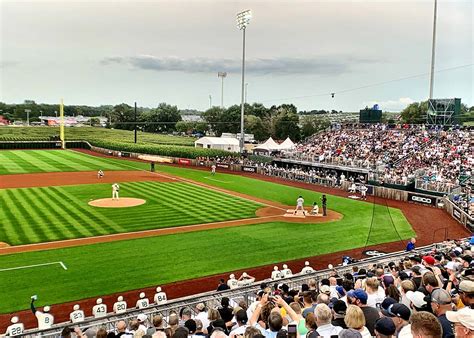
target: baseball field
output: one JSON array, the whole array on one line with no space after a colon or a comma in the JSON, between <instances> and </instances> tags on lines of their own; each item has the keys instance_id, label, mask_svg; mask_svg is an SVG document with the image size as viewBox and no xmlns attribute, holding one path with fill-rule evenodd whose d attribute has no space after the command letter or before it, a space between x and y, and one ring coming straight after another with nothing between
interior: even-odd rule
<instances>
[{"instance_id":1,"label":"baseball field","mask_svg":"<svg viewBox=\"0 0 474 338\"><path fill-rule=\"evenodd\" d=\"M69 150L0 151L0 223L0 242L5 243L0 252L0 314L10 313L28 308L30 295L37 294L44 303L56 304L222 273L245 269L372 245L408 239L414 235L414 231L402 212L396 208L334 196L328 196L329 217L312 222L285 221L281 216L287 206L293 206L297 197L302 194L308 207L315 201L320 201L322 193L244 176L220 173L213 176L207 171L171 166L159 165L156 173L145 172L150 167L147 163L99 157ZM121 197L134 197L146 200L144 205L127 208L98 208L87 204L92 200L111 197L111 181L126 176L126 181L119 180ZM97 178L97 169L105 170L105 181Z\"/></svg>"}]
</instances>

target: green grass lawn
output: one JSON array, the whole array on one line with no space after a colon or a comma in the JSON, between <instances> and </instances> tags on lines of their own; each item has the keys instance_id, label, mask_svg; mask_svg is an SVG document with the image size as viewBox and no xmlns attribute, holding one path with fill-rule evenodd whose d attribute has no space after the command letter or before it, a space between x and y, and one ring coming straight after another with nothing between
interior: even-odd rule
<instances>
[{"instance_id":1,"label":"green grass lawn","mask_svg":"<svg viewBox=\"0 0 474 338\"><path fill-rule=\"evenodd\" d=\"M65 127L65 134L66 140L90 140L97 139L111 141L129 142L134 143L134 132L126 130L101 128L95 127ZM40 127L0 127L0 140L9 140L16 139L33 140L38 139L45 140L55 136L59 136L59 127L49 127L44 126ZM175 145L194 146L195 138L191 137L178 136L162 134L149 133L138 131L138 142L141 144L162 144Z\"/></svg>"},{"instance_id":2,"label":"green grass lawn","mask_svg":"<svg viewBox=\"0 0 474 338\"><path fill-rule=\"evenodd\" d=\"M133 170L127 162L113 159L90 156L79 152L66 150L6 150L0 152L0 175L5 174L20 174L25 173L48 172L88 171L109 170Z\"/></svg>"},{"instance_id":3,"label":"green grass lawn","mask_svg":"<svg viewBox=\"0 0 474 338\"><path fill-rule=\"evenodd\" d=\"M58 265L0 272L0 314L28 308L29 296L37 293L45 303L58 303L162 284L181 280L301 258L370 245L406 239L414 235L413 230L400 210L334 196L328 196L328 207L343 214L343 220L322 224L268 223L163 236L28 253L0 256L0 269L62 260L68 267L67 272ZM218 173L212 178L208 172L169 166L158 166L158 170L211 185L286 204L293 205L298 195L303 195L307 205L320 200L320 193L240 176ZM14 190L23 201L24 206L49 200L49 195L40 200L19 193L28 189L9 189L1 192L9 198ZM47 190L50 195L56 196L51 202L61 202L64 190L77 187L60 187L56 188L33 188ZM83 213L91 220L91 216L81 210L71 210L66 199L61 208L65 208L64 213L76 220L75 213ZM147 169L147 164L122 160L114 160L130 168ZM121 217L110 215L106 219L126 220L121 226L126 226L130 219L122 210L107 210L103 212L121 212ZM74 198L80 206L87 202L88 195L74 189ZM142 188L133 193L146 194L154 190ZM141 217L143 223L150 218L160 219L153 214ZM54 215L58 210L35 207ZM110 186L106 186L104 192L110 195ZM36 211L36 218L45 216ZM197 204L205 200L197 197ZM152 183L143 182L139 185L148 185ZM157 204L161 200L158 193ZM126 183L132 185L139 183Z\"/></svg>"},{"instance_id":4,"label":"green grass lawn","mask_svg":"<svg viewBox=\"0 0 474 338\"><path fill-rule=\"evenodd\" d=\"M89 206L88 202L92 199L111 197L111 185L107 184L11 189L0 189L0 220L2 225L0 229L0 241L14 245L34 243L134 231L204 223L254 217L259 204L185 183L134 182L132 183L121 183L121 197L143 198L148 202L140 206L129 208L100 208Z\"/></svg>"}]
</instances>

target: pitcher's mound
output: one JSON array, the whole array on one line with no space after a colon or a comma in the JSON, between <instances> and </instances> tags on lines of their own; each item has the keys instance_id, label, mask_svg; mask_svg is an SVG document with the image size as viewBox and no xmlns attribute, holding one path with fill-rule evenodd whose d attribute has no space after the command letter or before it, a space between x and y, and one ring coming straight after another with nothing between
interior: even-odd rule
<instances>
[{"instance_id":1,"label":"pitcher's mound","mask_svg":"<svg viewBox=\"0 0 474 338\"><path fill-rule=\"evenodd\" d=\"M89 205L97 207L110 208L118 208L129 207L138 206L143 204L147 201L143 199L134 198L130 198L124 197L117 200L113 200L112 198L108 198L93 200L88 203Z\"/></svg>"}]
</instances>

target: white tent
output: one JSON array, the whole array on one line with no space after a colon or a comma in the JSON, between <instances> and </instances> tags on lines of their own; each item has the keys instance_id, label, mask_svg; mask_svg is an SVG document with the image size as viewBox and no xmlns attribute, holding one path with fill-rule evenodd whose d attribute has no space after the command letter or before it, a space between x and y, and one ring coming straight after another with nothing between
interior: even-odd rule
<instances>
[{"instance_id":1,"label":"white tent","mask_svg":"<svg viewBox=\"0 0 474 338\"><path fill-rule=\"evenodd\" d=\"M235 138L223 137L203 137L195 141L195 147L197 148L216 149L229 151L234 152L239 152L240 150L239 140Z\"/></svg>"},{"instance_id":2,"label":"white tent","mask_svg":"<svg viewBox=\"0 0 474 338\"><path fill-rule=\"evenodd\" d=\"M278 151L280 150L279 146L280 147L278 143L276 143L271 137L265 142L255 147L253 150L254 153L270 153L274 151Z\"/></svg>"},{"instance_id":3,"label":"white tent","mask_svg":"<svg viewBox=\"0 0 474 338\"><path fill-rule=\"evenodd\" d=\"M289 150L293 150L295 148L295 144L293 143L289 137L287 137L287 139L279 145L279 149L284 151Z\"/></svg>"}]
</instances>

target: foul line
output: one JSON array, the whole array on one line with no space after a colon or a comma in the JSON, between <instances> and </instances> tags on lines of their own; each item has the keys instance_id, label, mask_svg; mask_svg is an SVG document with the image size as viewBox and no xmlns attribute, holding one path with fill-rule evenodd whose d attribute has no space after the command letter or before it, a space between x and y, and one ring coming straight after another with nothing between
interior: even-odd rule
<instances>
[{"instance_id":1,"label":"foul line","mask_svg":"<svg viewBox=\"0 0 474 338\"><path fill-rule=\"evenodd\" d=\"M67 268L65 264L61 261L57 261L59 262L54 262L38 264L32 265L15 267L11 268L0 269L0 272L7 271L9 271L23 269L37 267L51 265L59 264L65 270L67 270Z\"/></svg>"},{"instance_id":2,"label":"foul line","mask_svg":"<svg viewBox=\"0 0 474 338\"><path fill-rule=\"evenodd\" d=\"M206 176L202 177L204 178L212 181L214 181L222 183L232 183L234 182L226 181L219 180Z\"/></svg>"}]
</instances>

